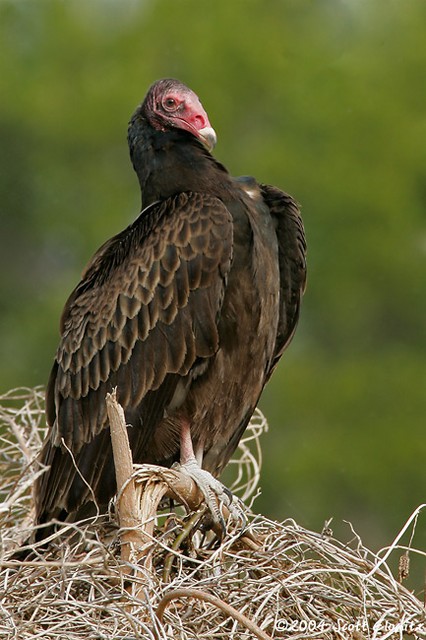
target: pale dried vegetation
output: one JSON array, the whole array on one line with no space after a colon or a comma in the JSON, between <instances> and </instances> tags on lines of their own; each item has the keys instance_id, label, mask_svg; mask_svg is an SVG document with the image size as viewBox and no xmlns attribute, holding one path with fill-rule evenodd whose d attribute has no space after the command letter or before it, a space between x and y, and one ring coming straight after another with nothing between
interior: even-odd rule
<instances>
[{"instance_id":1,"label":"pale dried vegetation","mask_svg":"<svg viewBox=\"0 0 426 640\"><path fill-rule=\"evenodd\" d=\"M1 487L0 502L0 637L20 640L141 639L172 639L317 638L423 638L426 634L426 618L423 603L400 583L409 569L409 556L415 554L426 555L416 549L405 550L400 543L402 536L414 532L420 508L414 513L391 546L377 556L367 549L353 530L348 544L333 539L331 529L317 533L304 529L291 519L278 523L247 510L247 527L241 535L241 522L228 522L227 536L220 544L212 533L202 533L202 509L188 515L163 498L159 516L145 515L150 523L125 531L111 525L64 525L47 550L36 549L28 560L15 560L12 553L33 533L31 488L36 473L40 473L33 461L44 434L42 389L18 389L0 397L1 436L0 457ZM232 463L235 471L234 492L248 504L257 491L261 458L259 438L267 423L257 411ZM144 487L147 493L159 485L150 483L156 471L137 467L136 494ZM390 554L401 555L399 576L393 576L386 562ZM153 497L154 510L165 491L161 491ZM166 484L175 481L167 473L160 480ZM125 543L128 547L127 557L123 550Z\"/></svg>"}]
</instances>

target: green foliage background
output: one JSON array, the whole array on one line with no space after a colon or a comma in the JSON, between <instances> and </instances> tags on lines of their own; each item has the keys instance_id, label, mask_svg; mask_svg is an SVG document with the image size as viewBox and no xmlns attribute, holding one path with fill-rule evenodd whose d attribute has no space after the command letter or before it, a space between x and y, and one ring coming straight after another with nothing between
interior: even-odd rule
<instances>
[{"instance_id":1,"label":"green foliage background","mask_svg":"<svg viewBox=\"0 0 426 640\"><path fill-rule=\"evenodd\" d=\"M133 0L0 1L0 80L1 306L0 389L46 383L58 339L58 323L62 306L88 258L104 240L127 225L139 213L140 197L126 147L126 123L150 84L159 77L176 76L191 86L199 95L220 138L215 153L235 175L250 174L287 190L302 203L309 246L309 283L297 336L265 393L261 405L271 426L264 440L263 492L255 508L277 518L294 517L300 524L317 529L332 515L336 534L349 535L342 520L350 520L368 545L376 548L390 542L414 508L425 501L425 394L426 156L426 3L421 0ZM419 519L414 545L426 548L425 516Z\"/></svg>"}]
</instances>

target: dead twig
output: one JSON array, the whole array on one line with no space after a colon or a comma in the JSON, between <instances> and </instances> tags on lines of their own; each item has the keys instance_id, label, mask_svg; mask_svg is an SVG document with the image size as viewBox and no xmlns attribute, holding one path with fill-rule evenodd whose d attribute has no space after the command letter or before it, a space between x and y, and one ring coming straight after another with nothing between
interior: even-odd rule
<instances>
[{"instance_id":1,"label":"dead twig","mask_svg":"<svg viewBox=\"0 0 426 640\"><path fill-rule=\"evenodd\" d=\"M135 557L147 541L139 527L140 523L139 510L134 481L132 477L133 467L132 457L127 432L124 412L116 397L116 389L111 393L106 396L107 411L110 424L111 437L117 485L117 508L120 527L122 531L121 536L121 557L124 562L135 561Z\"/></svg>"},{"instance_id":2,"label":"dead twig","mask_svg":"<svg viewBox=\"0 0 426 640\"><path fill-rule=\"evenodd\" d=\"M254 634L261 640L272 640L271 636L262 631L259 626L252 622L249 618L221 599L207 592L197 589L183 588L167 592L163 597L157 607L156 611L156 615L161 624L164 612L168 604L174 599L191 598L202 600L216 607L228 616L236 620Z\"/></svg>"},{"instance_id":3,"label":"dead twig","mask_svg":"<svg viewBox=\"0 0 426 640\"><path fill-rule=\"evenodd\" d=\"M326 640L361 638L387 639L405 636L418 640L426 637L426 612L422 601L398 582L387 563L389 555L407 551L411 562L411 582L420 562L424 564L425 552L415 547L419 532L418 507L389 549L376 554L367 548L351 526L344 541L303 528L294 521L274 522L260 515L248 515L250 531L256 541L250 548L228 525L229 535L213 547L198 533L188 532L189 521L176 517L174 508L163 521L159 517L148 545L152 561L149 573L144 565L131 565L132 571L124 572L120 554L121 530L106 536L104 530L87 523L57 523L61 543L39 551L38 559L18 563L9 557L16 548L16 540L34 535L34 527L29 516L32 508L31 481L37 471L36 465L28 465L28 454L36 457L45 428L42 390L20 389L0 397L0 541L0 638L7 640L84 640L88 638L177 638L181 640L256 637L255 633L240 624L226 605L244 616L271 637L292 640L315 638ZM258 459L252 466L251 455L239 448L245 462L241 468L238 457L232 466L237 469L242 496L257 489L250 476L259 469ZM154 613L165 597L179 589L185 589L187 594L183 602L167 608L160 621ZM245 435L245 447L254 443L266 420L257 412ZM225 610L201 597L188 595L202 591L225 603ZM136 493L144 489L138 485L136 468L134 480ZM169 482L175 491L175 477L170 475ZM166 485L164 474L157 483ZM10 420L14 421L15 429L9 430ZM18 441L25 443L24 454ZM22 435L15 439L16 430Z\"/></svg>"}]
</instances>

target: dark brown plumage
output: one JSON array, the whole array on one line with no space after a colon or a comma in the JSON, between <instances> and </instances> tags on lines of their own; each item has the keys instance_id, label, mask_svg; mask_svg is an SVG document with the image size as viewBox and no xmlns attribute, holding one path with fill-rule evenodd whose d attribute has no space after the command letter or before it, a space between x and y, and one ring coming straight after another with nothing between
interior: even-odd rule
<instances>
[{"instance_id":1,"label":"dark brown plumage","mask_svg":"<svg viewBox=\"0 0 426 640\"><path fill-rule=\"evenodd\" d=\"M189 427L194 452L203 467L216 476L223 470L243 434L265 384L294 333L305 282L305 237L298 208L292 197L271 186L258 184L253 178L233 179L210 153L216 138L205 112L195 94L175 79L155 82L130 122L128 135L131 158L141 186L144 209L136 221L97 250L67 302L61 318L61 339L45 396L50 430L39 459L50 469L38 479L36 490L37 522L80 517L97 501L102 511L115 491L115 478L105 400L106 393L117 387L118 399L125 411L134 461L168 465L186 455L185 427Z\"/></svg>"}]
</instances>

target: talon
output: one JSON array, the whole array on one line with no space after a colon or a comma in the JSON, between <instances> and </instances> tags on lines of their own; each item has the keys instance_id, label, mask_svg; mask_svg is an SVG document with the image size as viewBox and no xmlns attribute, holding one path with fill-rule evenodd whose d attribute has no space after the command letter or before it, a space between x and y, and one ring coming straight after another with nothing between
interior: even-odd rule
<instances>
[{"instance_id":1,"label":"talon","mask_svg":"<svg viewBox=\"0 0 426 640\"><path fill-rule=\"evenodd\" d=\"M229 500L229 505L232 505L234 499L234 495L230 489L229 489L224 485L223 484L223 489Z\"/></svg>"},{"instance_id":2,"label":"talon","mask_svg":"<svg viewBox=\"0 0 426 640\"><path fill-rule=\"evenodd\" d=\"M194 481L203 495L206 503L211 515L216 533L221 540L226 534L226 524L221 511L220 505L222 504L226 506L232 516L238 521L241 520L244 529L246 525L246 519L241 506L238 500L227 487L226 487L209 472L201 467L203 456L203 443L199 441L195 453L192 441L190 425L188 420L183 419L181 424L180 439L180 463L175 463L173 466L190 476Z\"/></svg>"},{"instance_id":3,"label":"talon","mask_svg":"<svg viewBox=\"0 0 426 640\"><path fill-rule=\"evenodd\" d=\"M229 509L232 501L232 494L215 478L207 471L200 468L194 457L183 464L177 464L173 466L190 476L198 486L203 495L212 517L214 523L222 531L221 539L226 533L226 525L219 506L218 502L225 504Z\"/></svg>"}]
</instances>

